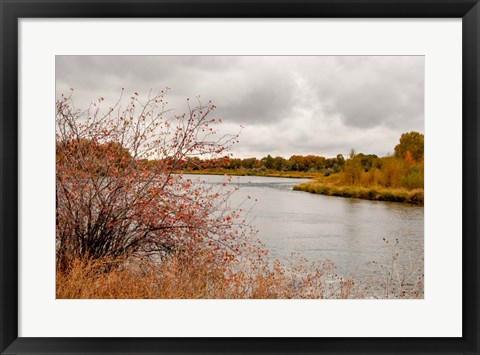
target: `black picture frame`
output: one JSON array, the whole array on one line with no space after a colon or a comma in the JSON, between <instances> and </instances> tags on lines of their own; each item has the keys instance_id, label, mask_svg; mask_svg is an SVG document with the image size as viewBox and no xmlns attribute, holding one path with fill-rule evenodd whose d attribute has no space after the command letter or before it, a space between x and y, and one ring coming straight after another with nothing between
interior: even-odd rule
<instances>
[{"instance_id":1,"label":"black picture frame","mask_svg":"<svg viewBox=\"0 0 480 355\"><path fill-rule=\"evenodd\" d=\"M0 350L1 354L121 354L218 353L337 354L376 354L380 353L413 354L479 354L479 300L479 192L478 188L480 139L479 130L480 106L480 82L479 78L480 52L480 6L477 0L261 0L126 0L100 1L78 0L70 1L50 0L26 1L0 0L1 24L1 38L0 153L1 159L0 182L0 231ZM463 139L462 143L463 183L462 189L463 287L463 336L459 338L24 338L18 337L18 129L18 19L23 18L108 18L112 17L127 18L210 17L235 18L239 17L254 18L266 17L299 18L309 17L336 18L462 18L463 74Z\"/></svg>"}]
</instances>

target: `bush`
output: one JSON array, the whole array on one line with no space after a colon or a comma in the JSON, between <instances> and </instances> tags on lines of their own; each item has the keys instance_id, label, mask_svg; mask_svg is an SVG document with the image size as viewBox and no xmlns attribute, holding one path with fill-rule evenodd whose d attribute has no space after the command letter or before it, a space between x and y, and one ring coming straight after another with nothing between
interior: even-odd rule
<instances>
[{"instance_id":1,"label":"bush","mask_svg":"<svg viewBox=\"0 0 480 355\"><path fill-rule=\"evenodd\" d=\"M105 110L101 109L103 98L86 110L75 109L71 97L62 96L56 103L56 136L57 144L56 177L56 263L65 269L72 260L89 257L93 259L143 257L162 258L178 250L191 251L201 249L214 250L219 260L246 251L251 247L260 252L251 242L252 232L238 212L227 208L227 201L235 188L219 188L198 183L173 172L183 169L187 161L191 161L194 155L220 159L233 143L237 141L238 135L224 135L217 140L210 139L220 121L210 117L215 107L211 102L193 107L188 106L188 113L180 115L170 115L163 103L165 92L142 102L135 93L124 109L117 105Z\"/></svg>"},{"instance_id":2,"label":"bush","mask_svg":"<svg viewBox=\"0 0 480 355\"><path fill-rule=\"evenodd\" d=\"M416 167L414 167L410 169L407 175L401 178L401 185L406 188L409 189L416 189L423 188L424 186L424 175L423 170L420 170Z\"/></svg>"}]
</instances>

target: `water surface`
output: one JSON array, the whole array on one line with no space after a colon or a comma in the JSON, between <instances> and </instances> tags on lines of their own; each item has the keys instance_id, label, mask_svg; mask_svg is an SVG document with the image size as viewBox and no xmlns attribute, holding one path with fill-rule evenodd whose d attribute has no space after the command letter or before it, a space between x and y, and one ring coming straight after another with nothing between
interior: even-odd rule
<instances>
[{"instance_id":1,"label":"water surface","mask_svg":"<svg viewBox=\"0 0 480 355\"><path fill-rule=\"evenodd\" d=\"M328 196L292 190L293 185L308 181L308 179L299 179L243 176L233 178L229 184L240 187L232 197L232 207L244 200L248 194L257 201L250 213L252 223L258 231L257 237L266 244L272 257L281 259L290 258L293 253L297 253L313 261L330 260L336 265L338 274L344 277L353 277L357 279L370 279L378 276L381 271L375 262L388 266L392 259L392 246L398 238L398 244L395 251L399 253L401 267L408 267L417 258L419 267L423 270L424 211L423 207L397 203ZM225 176L203 175L200 178L210 184L220 184L225 182ZM193 180L199 176L190 176Z\"/></svg>"}]
</instances>

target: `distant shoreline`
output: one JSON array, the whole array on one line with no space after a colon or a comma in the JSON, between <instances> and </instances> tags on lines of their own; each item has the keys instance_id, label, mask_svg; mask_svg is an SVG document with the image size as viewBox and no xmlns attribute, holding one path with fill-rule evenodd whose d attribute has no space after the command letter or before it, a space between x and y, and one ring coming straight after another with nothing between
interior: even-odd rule
<instances>
[{"instance_id":1,"label":"distant shoreline","mask_svg":"<svg viewBox=\"0 0 480 355\"><path fill-rule=\"evenodd\" d=\"M279 171L273 170L257 171L238 169L234 170L226 169L210 169L206 170L186 170L178 171L178 173L186 174L201 175L220 175L243 176L249 176L272 177L293 178L302 179L300 178L314 179L318 177L323 174L316 172L288 171Z\"/></svg>"}]
</instances>

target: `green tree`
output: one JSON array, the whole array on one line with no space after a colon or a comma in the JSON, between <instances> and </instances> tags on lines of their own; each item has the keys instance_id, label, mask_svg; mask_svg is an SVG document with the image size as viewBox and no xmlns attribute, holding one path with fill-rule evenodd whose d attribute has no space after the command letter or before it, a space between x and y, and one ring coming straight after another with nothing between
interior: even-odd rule
<instances>
[{"instance_id":1,"label":"green tree","mask_svg":"<svg viewBox=\"0 0 480 355\"><path fill-rule=\"evenodd\" d=\"M268 156L261 159L262 163L264 164L265 168L269 169L273 169L274 165L274 158L269 154Z\"/></svg>"},{"instance_id":2,"label":"green tree","mask_svg":"<svg viewBox=\"0 0 480 355\"><path fill-rule=\"evenodd\" d=\"M274 158L273 164L273 168L278 171L281 171L285 170L286 164L286 160L282 157L278 156Z\"/></svg>"}]
</instances>

